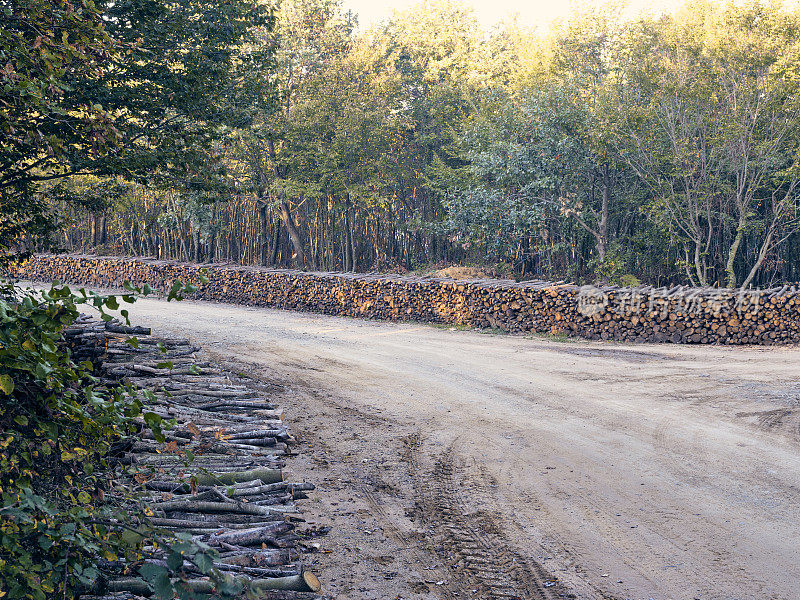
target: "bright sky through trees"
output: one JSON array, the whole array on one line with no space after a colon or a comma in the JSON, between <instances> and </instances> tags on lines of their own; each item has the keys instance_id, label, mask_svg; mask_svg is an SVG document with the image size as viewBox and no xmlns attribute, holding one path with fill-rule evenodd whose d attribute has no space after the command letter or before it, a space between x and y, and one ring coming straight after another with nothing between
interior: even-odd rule
<instances>
[{"instance_id":1,"label":"bright sky through trees","mask_svg":"<svg viewBox=\"0 0 800 600\"><path fill-rule=\"evenodd\" d=\"M471 0L472 4L480 21L484 27L489 27L511 15L518 14L521 24L531 26L546 27L557 19L566 17L578 3L561 0ZM416 4L416 0L387 0L381 3L374 0L344 0L344 7L359 15L361 26L368 26L390 16L393 11L404 10ZM630 0L629 5L629 12L636 13L644 11L656 13L674 10L682 4L683 0Z\"/></svg>"}]
</instances>

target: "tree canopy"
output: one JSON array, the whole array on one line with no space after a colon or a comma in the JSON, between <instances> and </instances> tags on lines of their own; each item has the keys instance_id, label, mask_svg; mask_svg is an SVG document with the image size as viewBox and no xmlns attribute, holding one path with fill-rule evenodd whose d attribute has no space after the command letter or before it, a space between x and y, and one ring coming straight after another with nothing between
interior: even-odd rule
<instances>
[{"instance_id":1,"label":"tree canopy","mask_svg":"<svg viewBox=\"0 0 800 600\"><path fill-rule=\"evenodd\" d=\"M584 5L548 31L531 30L510 19L487 32L469 8L453 0L428 0L366 29L336 0L284 0L275 10L255 0L219 4L196 1L87 4L67 16L66 4L31 0L25 15L76 29L73 46L52 76L63 92L40 101L71 120L51 118L48 127L65 127L63 139L32 123L46 114L32 104L17 73L40 69L39 90L50 75L34 49L37 39L9 2L6 13L19 20L2 36L4 52L19 55L0 74L17 96L2 115L4 131L33 131L4 141L3 181L17 181L14 199L47 230L56 213L70 220L57 241L66 248L319 269L418 269L453 263L480 264L519 278L737 286L798 280L800 244L798 198L800 12L773 3L692 1L672 15L627 17L616 4ZM38 223L7 216L3 246ZM42 185L41 180L85 173L58 186Z\"/></svg>"},{"instance_id":2,"label":"tree canopy","mask_svg":"<svg viewBox=\"0 0 800 600\"><path fill-rule=\"evenodd\" d=\"M204 192L225 190L224 169L214 145L228 127L247 125L257 101L248 82L253 73L268 70L274 47L262 39L273 27L272 5L253 0L220 3L191 0L180 1L106 2L55 0L0 1L0 57L3 94L0 106L0 191L3 207L0 223L0 246L7 248L23 234L49 234L59 226L58 216L48 209L41 184L83 174L123 178L129 181ZM69 199L81 203L81 196L67 195Z\"/></svg>"}]
</instances>

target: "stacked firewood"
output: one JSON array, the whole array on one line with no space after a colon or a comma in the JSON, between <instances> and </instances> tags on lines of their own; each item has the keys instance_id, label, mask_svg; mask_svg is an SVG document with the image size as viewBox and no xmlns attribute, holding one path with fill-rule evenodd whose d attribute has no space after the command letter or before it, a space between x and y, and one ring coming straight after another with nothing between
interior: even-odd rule
<instances>
[{"instance_id":1,"label":"stacked firewood","mask_svg":"<svg viewBox=\"0 0 800 600\"><path fill-rule=\"evenodd\" d=\"M595 287L537 281L467 280L368 273L319 273L213 264L197 265L138 258L97 257L74 255L39 255L11 271L16 277L43 281L58 280L93 286L120 287L126 280L167 290L175 280L198 285L197 299L399 321L410 320L494 328L512 332L532 332L575 335L591 339L688 343L749 344L797 343L800 339L800 292L794 285L764 290L732 290L712 288Z\"/></svg>"},{"instance_id":2,"label":"stacked firewood","mask_svg":"<svg viewBox=\"0 0 800 600\"><path fill-rule=\"evenodd\" d=\"M140 393L147 412L158 414L162 422L175 419L175 426L164 430L165 441L158 442L150 429L144 426L138 437L128 441L115 460L135 467L136 474L129 487L139 490L138 502L149 508L151 525L168 531L185 533L219 551L214 567L236 578L260 598L319 598L320 581L301 565L303 545L296 528L302 521L295 502L306 497L313 484L284 481L282 469L293 440L280 410L268 400L269 386L235 375L197 357L198 348L186 340L156 337L145 327L125 327L116 321L105 323L83 317L64 332L75 359L93 361L104 385L130 384ZM116 568L120 576L104 578L87 598L123 598L149 596L151 591L144 580L124 565L105 565ZM211 592L211 584L198 570L188 584L196 592ZM195 567L187 561L183 569L191 574Z\"/></svg>"}]
</instances>

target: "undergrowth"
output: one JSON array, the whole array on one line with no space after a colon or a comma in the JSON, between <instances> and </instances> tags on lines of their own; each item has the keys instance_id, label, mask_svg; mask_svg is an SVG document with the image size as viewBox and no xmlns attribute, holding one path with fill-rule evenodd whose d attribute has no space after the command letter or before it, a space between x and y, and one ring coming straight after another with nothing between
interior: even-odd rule
<instances>
[{"instance_id":1,"label":"undergrowth","mask_svg":"<svg viewBox=\"0 0 800 600\"><path fill-rule=\"evenodd\" d=\"M146 411L139 393L123 385L103 386L91 361L75 361L63 333L79 317L79 308L93 308L102 320L110 320L117 310L127 323L128 312L120 306L152 291L126 284L127 293L119 297L71 289L56 283L47 291L25 290L8 281L0 281L0 598L41 600L74 598L84 591L103 592L104 582L118 575L141 577L158 600L209 598L188 588L186 566L194 572L209 576L215 587L214 598L232 598L242 593L242 583L213 569L214 551L188 537L179 537L150 525L151 512L140 502L136 484L149 476L117 461L131 436L148 427L157 441L165 441L162 429L171 426L154 413ZM194 289L176 282L167 299L178 300ZM128 344L137 345L136 338L128 338Z\"/></svg>"}]
</instances>

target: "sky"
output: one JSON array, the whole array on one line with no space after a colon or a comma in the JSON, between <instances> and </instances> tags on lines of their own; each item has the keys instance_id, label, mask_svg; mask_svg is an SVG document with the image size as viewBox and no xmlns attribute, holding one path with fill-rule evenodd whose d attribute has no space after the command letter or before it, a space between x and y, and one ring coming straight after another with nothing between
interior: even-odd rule
<instances>
[{"instance_id":1,"label":"sky","mask_svg":"<svg viewBox=\"0 0 800 600\"><path fill-rule=\"evenodd\" d=\"M466 4L472 4L480 21L487 29L510 14L517 13L521 24L529 26L545 28L558 18L565 17L569 12L571 3L566 0L461 0ZM391 15L394 10L403 10L415 4L418 0L342 0L345 10L350 9L359 15L360 26L365 27ZM682 4L682 0L631 0L630 9L634 12L645 10L652 10L656 12L670 11Z\"/></svg>"}]
</instances>

